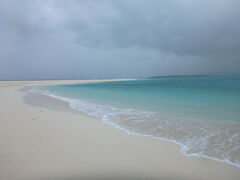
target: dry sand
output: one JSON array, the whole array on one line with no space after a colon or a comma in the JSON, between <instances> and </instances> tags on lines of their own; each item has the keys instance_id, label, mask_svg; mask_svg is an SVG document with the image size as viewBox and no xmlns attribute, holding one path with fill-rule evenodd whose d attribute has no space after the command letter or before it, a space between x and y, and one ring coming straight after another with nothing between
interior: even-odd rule
<instances>
[{"instance_id":1,"label":"dry sand","mask_svg":"<svg viewBox=\"0 0 240 180\"><path fill-rule=\"evenodd\" d=\"M24 85L41 84L57 84L83 82L81 81L42 81L8 82L0 82L0 180L13 180L17 179L26 180L66 180L70 179L77 180L93 180L91 179L110 180L116 179L123 180L128 179L153 180L157 179L164 180L236 180L240 179L240 169L231 165L201 158L193 157L187 157L180 153L180 147L175 144L148 137L144 137L128 134L107 124L103 123L99 120L81 113L77 113L69 108L67 103L47 97L40 96L36 97L29 96L24 98L26 93L23 91L19 91Z\"/></svg>"}]
</instances>

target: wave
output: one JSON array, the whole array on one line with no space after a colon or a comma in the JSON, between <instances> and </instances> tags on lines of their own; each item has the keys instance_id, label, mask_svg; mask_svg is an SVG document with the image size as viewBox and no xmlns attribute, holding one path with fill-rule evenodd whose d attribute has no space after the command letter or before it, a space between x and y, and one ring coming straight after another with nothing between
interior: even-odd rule
<instances>
[{"instance_id":1,"label":"wave","mask_svg":"<svg viewBox=\"0 0 240 180\"><path fill-rule=\"evenodd\" d=\"M130 134L133 134L141 136L147 136L176 143L181 146L181 151L184 155L191 156L201 157L222 162L225 162L237 167L240 167L240 134L239 130L240 128L239 124L234 124L204 123L200 121L195 121L187 119L179 119L179 117L164 115L156 112L146 111L122 107L90 101L89 100L75 99L63 96L56 95L48 90L45 90L40 93L67 102L68 102L71 108L85 113L101 120L105 123L109 124Z\"/></svg>"}]
</instances>

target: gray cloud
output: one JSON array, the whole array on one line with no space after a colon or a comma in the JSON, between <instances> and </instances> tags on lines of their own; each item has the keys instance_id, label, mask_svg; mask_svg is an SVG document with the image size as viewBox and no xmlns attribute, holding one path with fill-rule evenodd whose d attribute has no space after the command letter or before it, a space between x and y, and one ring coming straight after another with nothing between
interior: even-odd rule
<instances>
[{"instance_id":1,"label":"gray cloud","mask_svg":"<svg viewBox=\"0 0 240 180\"><path fill-rule=\"evenodd\" d=\"M210 1L204 0L193 1L189 0L91 0L0 0L0 79L29 79L62 78L66 79L126 77L161 75L186 74L238 73L240 69L240 35L239 10L240 2L236 0L214 0Z\"/></svg>"}]
</instances>

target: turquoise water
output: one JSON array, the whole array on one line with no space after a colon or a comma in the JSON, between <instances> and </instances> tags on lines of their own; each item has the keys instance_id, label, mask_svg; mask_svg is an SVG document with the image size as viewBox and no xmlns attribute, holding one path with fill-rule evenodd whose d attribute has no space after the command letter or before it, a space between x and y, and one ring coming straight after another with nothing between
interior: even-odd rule
<instances>
[{"instance_id":1,"label":"turquoise water","mask_svg":"<svg viewBox=\"0 0 240 180\"><path fill-rule=\"evenodd\" d=\"M134 134L147 135L172 141L181 145L183 153L190 156L200 156L226 162L239 167L240 165L240 76L180 76L178 77L165 77L142 79L127 81L122 81L80 84L49 86L41 87L44 93L69 102L72 108L85 112L100 119L105 122Z\"/></svg>"}]
</instances>

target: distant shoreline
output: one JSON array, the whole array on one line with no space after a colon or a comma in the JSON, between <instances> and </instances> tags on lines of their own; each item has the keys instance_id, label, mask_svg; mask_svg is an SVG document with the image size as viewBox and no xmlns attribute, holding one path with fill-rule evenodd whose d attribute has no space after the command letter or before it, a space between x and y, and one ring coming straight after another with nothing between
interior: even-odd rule
<instances>
[{"instance_id":1,"label":"distant shoreline","mask_svg":"<svg viewBox=\"0 0 240 180\"><path fill-rule=\"evenodd\" d=\"M153 78L170 77L202 77L207 76L205 77L218 76L240 76L240 74L192 74L194 75L187 74L183 75L179 74L180 75L167 75L151 76L141 77L143 76L138 77L120 78L101 78L97 79L95 78L77 79L18 79L20 80L14 79L0 79L0 83L2 80L3 82L7 81L11 82L15 81L17 82L21 82L28 81L26 82L34 81L38 82L45 81L93 81L97 80L101 81L110 80L121 80L136 79Z\"/></svg>"}]
</instances>

